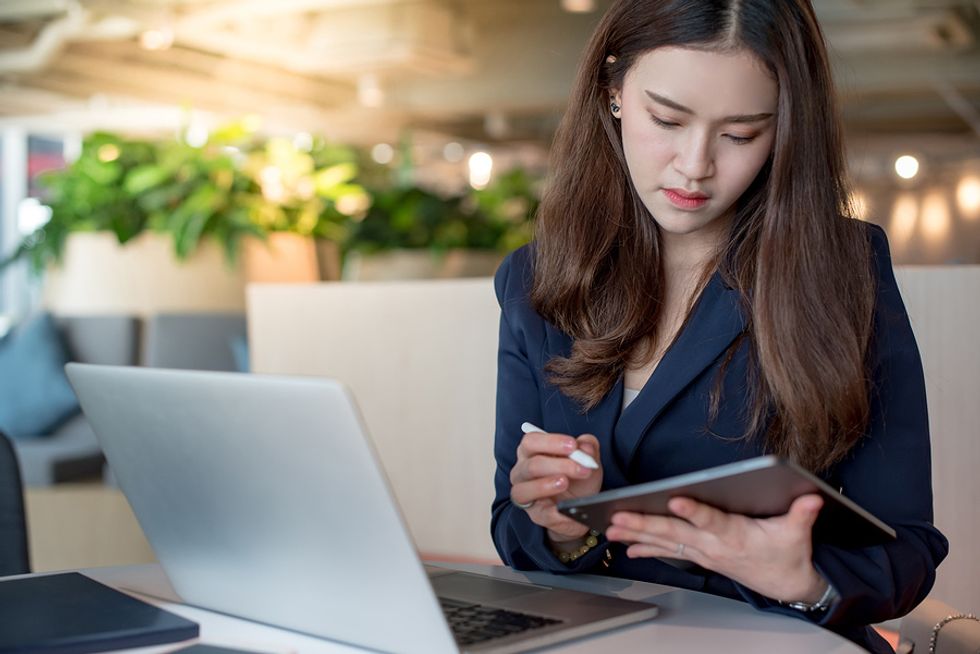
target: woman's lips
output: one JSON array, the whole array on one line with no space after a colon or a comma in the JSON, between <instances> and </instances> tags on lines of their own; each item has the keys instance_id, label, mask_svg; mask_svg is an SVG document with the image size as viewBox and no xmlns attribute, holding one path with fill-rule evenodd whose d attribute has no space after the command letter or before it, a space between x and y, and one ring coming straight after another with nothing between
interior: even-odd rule
<instances>
[{"instance_id":1,"label":"woman's lips","mask_svg":"<svg viewBox=\"0 0 980 654\"><path fill-rule=\"evenodd\" d=\"M672 204L681 209L691 210L698 209L705 205L709 198L702 194L685 194L681 189L664 189L663 193Z\"/></svg>"}]
</instances>

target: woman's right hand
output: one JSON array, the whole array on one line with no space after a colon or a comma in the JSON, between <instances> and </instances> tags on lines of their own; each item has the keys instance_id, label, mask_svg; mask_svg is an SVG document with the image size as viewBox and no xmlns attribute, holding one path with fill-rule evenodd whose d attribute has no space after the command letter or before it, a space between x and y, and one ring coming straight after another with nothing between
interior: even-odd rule
<instances>
[{"instance_id":1,"label":"woman's right hand","mask_svg":"<svg viewBox=\"0 0 980 654\"><path fill-rule=\"evenodd\" d=\"M599 443L596 437L587 433L576 438L564 434L533 432L523 436L517 450L517 460L510 473L512 503L531 504L526 510L533 522L547 529L549 538L556 543L580 539L588 533L587 527L559 513L555 505L560 500L587 496L597 493L601 489L603 474L602 468L591 470L567 457L578 448L590 455L595 461L600 462Z\"/></svg>"}]
</instances>

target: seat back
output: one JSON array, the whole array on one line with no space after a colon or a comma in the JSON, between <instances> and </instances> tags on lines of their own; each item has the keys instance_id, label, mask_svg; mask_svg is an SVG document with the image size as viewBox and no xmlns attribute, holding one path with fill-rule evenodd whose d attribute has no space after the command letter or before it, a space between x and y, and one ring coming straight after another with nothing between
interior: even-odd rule
<instances>
[{"instance_id":1,"label":"seat back","mask_svg":"<svg viewBox=\"0 0 980 654\"><path fill-rule=\"evenodd\" d=\"M11 443L4 434L0 431L0 576L30 573L26 520L25 516L23 492L18 461Z\"/></svg>"},{"instance_id":2,"label":"seat back","mask_svg":"<svg viewBox=\"0 0 980 654\"><path fill-rule=\"evenodd\" d=\"M246 319L244 314L202 313L170 313L151 316L147 321L143 364L152 367L221 371L235 371L239 369L235 353L236 340L244 341L246 333Z\"/></svg>"}]
</instances>

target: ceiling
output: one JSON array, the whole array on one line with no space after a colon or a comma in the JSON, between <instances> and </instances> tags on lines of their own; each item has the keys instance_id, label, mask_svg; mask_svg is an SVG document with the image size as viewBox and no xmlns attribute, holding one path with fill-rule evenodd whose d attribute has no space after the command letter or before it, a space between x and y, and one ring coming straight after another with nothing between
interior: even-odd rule
<instances>
[{"instance_id":1,"label":"ceiling","mask_svg":"<svg viewBox=\"0 0 980 654\"><path fill-rule=\"evenodd\" d=\"M316 131L351 142L393 141L405 127L481 142L548 142L562 111L579 54L609 0L599 0L593 13L569 13L552 0L0 0L0 125L50 130L107 127L147 129L183 120L188 106L214 119L253 113L263 115L272 129ZM815 0L816 8L830 42L850 132L883 135L944 134L950 142L976 150L980 140L980 0Z\"/></svg>"}]
</instances>

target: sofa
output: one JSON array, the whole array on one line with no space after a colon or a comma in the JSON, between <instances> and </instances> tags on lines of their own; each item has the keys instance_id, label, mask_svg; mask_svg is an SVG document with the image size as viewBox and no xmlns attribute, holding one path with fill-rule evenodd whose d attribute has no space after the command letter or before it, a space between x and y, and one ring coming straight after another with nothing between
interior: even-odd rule
<instances>
[{"instance_id":1,"label":"sofa","mask_svg":"<svg viewBox=\"0 0 980 654\"><path fill-rule=\"evenodd\" d=\"M247 371L246 319L242 314L175 313L154 315L143 319L133 316L55 316L54 321L69 361L106 365L144 365L168 368L239 371ZM83 415L77 411L48 433L23 434L12 440L20 464L25 486L45 486L57 483L96 478L103 475L104 459L95 436Z\"/></svg>"}]
</instances>

